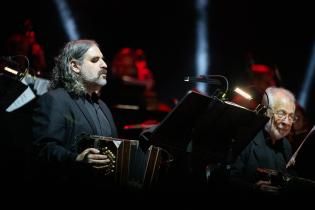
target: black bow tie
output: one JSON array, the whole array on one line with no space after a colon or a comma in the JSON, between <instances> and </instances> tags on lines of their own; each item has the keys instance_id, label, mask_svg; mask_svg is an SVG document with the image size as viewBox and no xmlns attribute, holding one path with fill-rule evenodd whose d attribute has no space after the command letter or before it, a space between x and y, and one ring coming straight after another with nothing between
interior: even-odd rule
<instances>
[{"instance_id":1,"label":"black bow tie","mask_svg":"<svg viewBox=\"0 0 315 210\"><path fill-rule=\"evenodd\" d=\"M91 95L87 93L86 92L85 97L88 101L92 102L97 103L99 99L99 96L94 92L93 91L92 95Z\"/></svg>"}]
</instances>

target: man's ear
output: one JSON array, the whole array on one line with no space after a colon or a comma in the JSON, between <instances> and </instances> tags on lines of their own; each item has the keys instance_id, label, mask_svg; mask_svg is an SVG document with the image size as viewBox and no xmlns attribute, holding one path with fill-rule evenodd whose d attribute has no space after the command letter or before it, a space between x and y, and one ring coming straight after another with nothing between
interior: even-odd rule
<instances>
[{"instance_id":1,"label":"man's ear","mask_svg":"<svg viewBox=\"0 0 315 210\"><path fill-rule=\"evenodd\" d=\"M72 59L70 62L70 64L71 70L72 70L76 73L80 73L80 65L79 65L77 60Z\"/></svg>"}]
</instances>

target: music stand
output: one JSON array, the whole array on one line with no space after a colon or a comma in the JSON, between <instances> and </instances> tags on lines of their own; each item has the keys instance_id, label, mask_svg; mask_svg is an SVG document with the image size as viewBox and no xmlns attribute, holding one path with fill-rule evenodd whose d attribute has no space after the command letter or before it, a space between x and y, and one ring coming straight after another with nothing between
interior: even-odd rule
<instances>
[{"instance_id":1,"label":"music stand","mask_svg":"<svg viewBox=\"0 0 315 210\"><path fill-rule=\"evenodd\" d=\"M258 132L265 124L269 118L265 116L240 106L227 102L221 101L215 97L211 97L194 91L189 91L178 103L174 109L169 113L154 131L150 139L151 143L152 144L173 150L187 151L187 147L190 141L193 141L193 146L196 151L204 151L216 153L226 153L228 149L233 149L233 157L237 156L241 151L255 136Z\"/></svg>"},{"instance_id":2,"label":"music stand","mask_svg":"<svg viewBox=\"0 0 315 210\"><path fill-rule=\"evenodd\" d=\"M219 163L230 164L250 142L263 127L270 118L230 102L223 101L215 97L204 95L194 91L189 91L179 102L176 106L165 118L153 132L150 139L150 143L166 149L176 157L177 154L189 151L187 150L189 143L192 143L192 165L198 167L205 168L207 164L214 163Z\"/></svg>"},{"instance_id":3,"label":"music stand","mask_svg":"<svg viewBox=\"0 0 315 210\"><path fill-rule=\"evenodd\" d=\"M265 125L269 118L265 116L240 106L216 98L201 94L195 91L189 91L178 103L174 109L165 117L152 133L148 143L159 146L165 149L174 156L174 160L167 178L171 180L167 182L166 187L170 185L178 184L175 190L184 183L188 183L192 186L186 186L194 188L199 185L199 180L204 183L207 165L221 163L228 165L231 163L257 134L260 129ZM192 146L191 151L188 146Z\"/></svg>"},{"instance_id":4,"label":"music stand","mask_svg":"<svg viewBox=\"0 0 315 210\"><path fill-rule=\"evenodd\" d=\"M200 94L194 91L189 91L177 104L173 109L161 122L156 128L153 132L150 138L150 143L167 149L180 151L185 152L189 143L191 140L192 133L196 123L199 117L206 108L208 106L210 98L208 96Z\"/></svg>"},{"instance_id":5,"label":"music stand","mask_svg":"<svg viewBox=\"0 0 315 210\"><path fill-rule=\"evenodd\" d=\"M269 118L256 112L230 102L222 101L216 98L211 98L208 107L204 110L202 115L199 118L195 126L193 137L193 149L196 154L203 155L202 159L205 161L222 162L229 164L235 160L235 159L241 152L257 134L269 120Z\"/></svg>"}]
</instances>

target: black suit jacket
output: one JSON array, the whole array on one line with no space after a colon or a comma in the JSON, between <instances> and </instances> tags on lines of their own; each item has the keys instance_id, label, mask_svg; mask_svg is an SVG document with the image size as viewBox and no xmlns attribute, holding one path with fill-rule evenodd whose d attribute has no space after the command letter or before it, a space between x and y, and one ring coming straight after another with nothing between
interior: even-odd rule
<instances>
[{"instance_id":1,"label":"black suit jacket","mask_svg":"<svg viewBox=\"0 0 315 210\"><path fill-rule=\"evenodd\" d=\"M290 144L287 139L278 140L277 144L277 148L273 148L269 145L265 135L263 131L260 131L256 136L249 144L241 153L236 160L232 166L231 171L231 179L232 183L237 187L242 188L249 190L254 186L253 184L259 180L255 180L260 176L256 176L256 168L264 168L271 169L285 173L286 173L286 164L292 156L292 152Z\"/></svg>"},{"instance_id":2,"label":"black suit jacket","mask_svg":"<svg viewBox=\"0 0 315 210\"><path fill-rule=\"evenodd\" d=\"M64 89L58 88L47 93L40 97L34 110L33 121L34 152L36 159L45 165L54 170L54 173L60 173L64 176L66 170L72 170L72 168L75 164L75 159L77 155L76 148L76 137L83 133L92 134L96 134L96 128L90 115L86 109L82 98L70 96ZM110 125L107 129L111 129L112 137L117 137L117 131L109 108L100 100L98 100L101 109L108 120ZM58 169L63 169L58 172Z\"/></svg>"}]
</instances>

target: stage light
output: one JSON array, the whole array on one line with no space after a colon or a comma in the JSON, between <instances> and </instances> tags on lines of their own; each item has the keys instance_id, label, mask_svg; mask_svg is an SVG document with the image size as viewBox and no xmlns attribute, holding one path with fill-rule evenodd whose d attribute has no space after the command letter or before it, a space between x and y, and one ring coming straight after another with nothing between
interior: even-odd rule
<instances>
[{"instance_id":1,"label":"stage light","mask_svg":"<svg viewBox=\"0 0 315 210\"><path fill-rule=\"evenodd\" d=\"M56 6L60 16L64 29L65 30L69 40L74 40L79 39L80 36L77 30L77 27L74 18L73 18L67 2L65 1L67 0L54 0L54 2Z\"/></svg>"},{"instance_id":2,"label":"stage light","mask_svg":"<svg viewBox=\"0 0 315 210\"><path fill-rule=\"evenodd\" d=\"M298 101L300 105L304 108L306 108L310 92L310 88L311 88L314 75L315 67L315 43L314 41L313 46L312 53L310 59L307 69L303 85L299 94Z\"/></svg>"},{"instance_id":3,"label":"stage light","mask_svg":"<svg viewBox=\"0 0 315 210\"><path fill-rule=\"evenodd\" d=\"M237 87L236 87L234 91L245 98L249 100L252 100L254 98L252 96L243 90Z\"/></svg>"},{"instance_id":4,"label":"stage light","mask_svg":"<svg viewBox=\"0 0 315 210\"><path fill-rule=\"evenodd\" d=\"M196 75L206 75L210 73L207 70L210 62L208 54L208 44L207 35L208 37L207 29L208 25L207 20L208 16L207 12L208 0L197 0L196 3L196 12L197 16L196 31L196 67L197 70ZM206 92L206 84L204 83L198 83L196 88L200 91L202 92Z\"/></svg>"}]
</instances>

